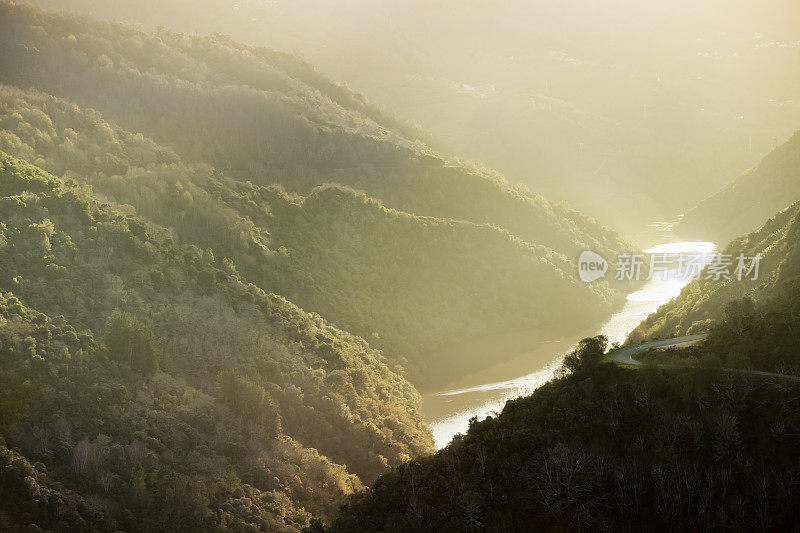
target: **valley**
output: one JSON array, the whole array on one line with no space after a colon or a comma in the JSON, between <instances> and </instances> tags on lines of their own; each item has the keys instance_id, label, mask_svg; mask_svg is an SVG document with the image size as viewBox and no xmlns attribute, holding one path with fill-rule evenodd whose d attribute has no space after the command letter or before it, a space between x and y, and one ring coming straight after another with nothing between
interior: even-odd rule
<instances>
[{"instance_id":1,"label":"valley","mask_svg":"<svg viewBox=\"0 0 800 533\"><path fill-rule=\"evenodd\" d=\"M336 533L578 531L795 531L800 520L800 72L800 5L794 0L678 0L664 4L625 0L504 1L340 0L0 0L0 532Z\"/></svg>"}]
</instances>

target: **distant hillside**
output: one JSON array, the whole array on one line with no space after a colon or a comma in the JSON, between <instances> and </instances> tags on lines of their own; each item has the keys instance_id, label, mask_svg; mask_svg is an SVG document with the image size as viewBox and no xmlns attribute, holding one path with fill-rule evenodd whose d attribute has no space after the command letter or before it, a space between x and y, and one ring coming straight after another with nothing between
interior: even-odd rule
<instances>
[{"instance_id":1,"label":"distant hillside","mask_svg":"<svg viewBox=\"0 0 800 533\"><path fill-rule=\"evenodd\" d=\"M546 246L572 259L587 247L601 253L633 248L630 244L592 220L513 185L494 172L449 161L428 147L415 130L385 116L345 89L326 80L303 63L269 50L238 44L222 36L204 37L160 31L148 32L79 16L47 13L3 0L0 4L0 80L8 84L38 89L102 112L105 117L129 131L144 134L173 149L189 162L204 161L233 177L260 185L282 184L289 192L306 195L316 186L333 181L363 191L393 208L413 214L493 224L529 242Z\"/></svg>"},{"instance_id":2,"label":"distant hillside","mask_svg":"<svg viewBox=\"0 0 800 533\"><path fill-rule=\"evenodd\" d=\"M306 313L284 299L243 281L234 263L191 245L178 246L172 232L96 199L87 186L53 176L8 155L0 153L0 287L5 294L0 305L0 437L13 452L0 448L0 482L4 488L0 524L31 521L52 529L80 528L78 517L61 518L61 506L74 506L88 523L110 530L186 519L202 530L222 524L298 530L313 516L328 516L341 497L390 466L432 449L431 436L418 415L418 396L414 388L363 340L335 328L320 318ZM240 498L252 501L239 510ZM30 503L17 507L12 502L26 500Z\"/></svg>"},{"instance_id":3,"label":"distant hillside","mask_svg":"<svg viewBox=\"0 0 800 533\"><path fill-rule=\"evenodd\" d=\"M618 297L608 285L579 283L570 259L550 249L523 241L500 228L463 221L416 216L386 208L378 201L339 185L318 186L306 196L290 195L279 187L266 187L234 181L205 164L185 164L177 154L149 139L105 122L96 112L84 112L74 104L35 92L0 86L0 148L53 172L93 186L94 191L172 230L180 241L210 250L219 260L232 259L244 278L334 322L337 326L366 338L408 369L415 383L433 386L453 377L452 361L431 359L425 355L443 346L499 331L536 327L551 330L598 319ZM459 364L459 373L477 370L474 362Z\"/></svg>"},{"instance_id":4,"label":"distant hillside","mask_svg":"<svg viewBox=\"0 0 800 533\"><path fill-rule=\"evenodd\" d=\"M730 312L739 313L731 304L739 304L746 298L745 306L751 307L747 312L787 314L791 315L800 282L800 201L767 221L759 230L734 240L721 252L735 257L740 253L751 256L761 252L762 258L758 280L743 279L719 280L701 278L688 284L677 297L661 307L638 326L628 337L631 342L654 338L666 338L688 333L713 331L717 323L727 320ZM749 325L755 330L759 324L795 336L790 329L785 330L779 326L780 321L774 320L772 326L762 320Z\"/></svg>"},{"instance_id":5,"label":"distant hillside","mask_svg":"<svg viewBox=\"0 0 800 533\"><path fill-rule=\"evenodd\" d=\"M675 233L688 238L699 238L720 243L727 242L735 237L758 229L764 220L800 199L800 132L797 132L785 143L771 152L755 167L744 173L717 193L699 203L675 227Z\"/></svg>"},{"instance_id":6,"label":"distant hillside","mask_svg":"<svg viewBox=\"0 0 800 533\"><path fill-rule=\"evenodd\" d=\"M567 200L574 208L628 234L636 234L646 224L684 212L750 166L800 125L800 68L800 46L800 11L795 0L749 2L674 0L667 3L624 0L505 0L501 8L482 0L397 0L385 3L366 0L112 0L24 0L54 10L77 11L149 28L166 27L199 35L221 32L240 42L299 53L325 72L405 117L418 121L460 157L476 159L551 200Z\"/></svg>"},{"instance_id":7,"label":"distant hillside","mask_svg":"<svg viewBox=\"0 0 800 533\"><path fill-rule=\"evenodd\" d=\"M507 402L500 415L472 423L466 435L460 435L435 455L412 460L381 476L370 488L351 497L327 530L336 532L443 531L622 531L791 530L799 519L797 476L800 472L800 449L794 429L800 425L800 411L796 407L800 383L721 371L717 357L706 350L699 370L624 369L611 362L600 362L605 345L605 338L585 339L567 360L568 372L537 389L532 395Z\"/></svg>"}]
</instances>

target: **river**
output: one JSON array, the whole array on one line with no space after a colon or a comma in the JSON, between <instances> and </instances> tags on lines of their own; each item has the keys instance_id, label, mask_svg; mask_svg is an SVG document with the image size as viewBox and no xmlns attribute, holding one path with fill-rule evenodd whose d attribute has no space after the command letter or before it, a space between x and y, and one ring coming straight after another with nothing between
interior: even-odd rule
<instances>
[{"instance_id":1,"label":"river","mask_svg":"<svg viewBox=\"0 0 800 533\"><path fill-rule=\"evenodd\" d=\"M423 415L433 434L437 449L444 447L455 434L465 432L470 418L475 417L479 419L500 411L507 400L530 393L536 388L549 380L560 366L563 359L583 337L601 334L606 335L610 342L623 342L627 336L639 323L660 306L676 296L688 282L675 268L664 273L663 277L655 277L647 282L640 290L628 294L622 308L603 323L591 326L585 331L577 335L555 338L541 338L519 353L504 354L496 359L507 361L482 373L491 377L491 381L477 383L424 395L422 407ZM650 226L663 242L645 250L645 254L688 254L697 256L702 264L707 263L716 251L716 246L709 242L676 242L672 237L670 223L656 223ZM496 355L487 350L487 357Z\"/></svg>"}]
</instances>

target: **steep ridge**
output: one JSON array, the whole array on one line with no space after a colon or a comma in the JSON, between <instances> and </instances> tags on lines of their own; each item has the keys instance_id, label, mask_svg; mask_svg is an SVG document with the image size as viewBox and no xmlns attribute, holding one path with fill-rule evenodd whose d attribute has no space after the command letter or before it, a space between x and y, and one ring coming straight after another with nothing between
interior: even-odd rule
<instances>
[{"instance_id":1,"label":"steep ridge","mask_svg":"<svg viewBox=\"0 0 800 533\"><path fill-rule=\"evenodd\" d=\"M556 377L529 396L510 400L497 416L472 422L466 435L457 435L443 451L405 463L381 477L367 490L351 495L327 530L336 532L414 530L629 530L648 529L681 530L790 528L798 520L796 476L800 470L800 457L791 428L800 423L795 403L800 388L797 378L786 379L780 375L800 376L797 341L800 319L800 201L769 220L760 230L732 241L722 253L764 254L758 279L712 280L702 278L687 285L678 298L661 307L633 332L628 341L678 337L688 333L707 332L709 337L686 347L656 348L637 354L638 359L667 365L624 368L604 357L608 349L606 337L585 338L566 359ZM729 370L752 370L779 373L768 376Z\"/></svg>"},{"instance_id":2,"label":"steep ridge","mask_svg":"<svg viewBox=\"0 0 800 533\"><path fill-rule=\"evenodd\" d=\"M768 154L758 165L744 173L720 191L701 202L689 212L685 216L675 228L676 233L687 237L708 239L718 242L727 242L735 237L755 230L769 217L800 199L800 132L796 132L788 141Z\"/></svg>"},{"instance_id":3,"label":"steep ridge","mask_svg":"<svg viewBox=\"0 0 800 533\"><path fill-rule=\"evenodd\" d=\"M744 297L758 304L769 305L768 301L784 302L776 305L785 308L794 296L800 270L800 253L797 246L800 241L800 203L796 203L768 220L759 230L733 240L721 253L730 255L734 267L739 253L749 257L760 253L762 257L759 268L758 279L753 280L751 275L740 280L735 277L719 280L709 279L705 270L698 279L688 284L677 297L661 307L638 326L629 336L629 341L636 342L647 339L664 338L708 331L724 317L728 304L740 302Z\"/></svg>"}]
</instances>

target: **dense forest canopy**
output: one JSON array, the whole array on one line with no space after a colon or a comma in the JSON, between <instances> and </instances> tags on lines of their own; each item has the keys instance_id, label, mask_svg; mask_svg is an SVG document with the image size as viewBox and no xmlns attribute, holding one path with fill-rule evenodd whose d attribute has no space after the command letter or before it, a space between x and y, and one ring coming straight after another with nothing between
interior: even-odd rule
<instances>
[{"instance_id":1,"label":"dense forest canopy","mask_svg":"<svg viewBox=\"0 0 800 533\"><path fill-rule=\"evenodd\" d=\"M2 389L16 409L4 409L3 437L14 449L51 465L50 475L76 493L94 494L100 464L86 479L65 460L83 438L92 447L137 446L154 456L140 473L145 494L162 474L179 483L201 483L204 477L180 478L193 472L214 480L230 471L232 476L254 475L254 466L263 463L263 485L248 477L250 488L237 490L276 491L297 509L300 526L310 519L302 508L320 516L333 510L336 497L359 485L356 475L368 481L389 465L431 449L430 435L417 414L418 395L412 386L363 340L333 328L317 315L308 315L282 298L242 281L232 260L219 260L193 245L176 246L170 231L97 200L86 186L56 178L24 162L2 154L0 187L2 223L0 286L12 291L5 296L11 309L22 309L21 300L47 313L27 320L12 318L2 322L4 381L18 385ZM104 521L132 520L124 510L107 503L124 497L124 487L134 481L129 477L120 482L119 492L103 495ZM294 486L293 476L334 476L340 492ZM29 440L39 431L54 435L67 432L61 453ZM296 471L306 454L309 468L330 468L330 474ZM56 335L40 326L51 320L59 328ZM121 465L103 466L118 477ZM174 466L171 456L182 457L183 467ZM165 429L153 427L148 418L155 417ZM154 492L147 499L157 506L160 499ZM100 386L108 397L91 392ZM152 506L131 511L146 514ZM192 494L203 501L209 494ZM41 405L41 412L28 406Z\"/></svg>"},{"instance_id":2,"label":"dense forest canopy","mask_svg":"<svg viewBox=\"0 0 800 533\"><path fill-rule=\"evenodd\" d=\"M219 392L199 390L167 372L139 375L110 341L108 348L90 330L78 330L62 318L52 319L25 306L8 292L0 298L0 341L2 345L0 445L0 526L5 532L37 527L50 531L131 530L163 530L165 524L180 524L188 530L241 529L252 527L272 531L295 531L309 524L312 516L330 515L339 500L361 486L358 477L283 433L274 423L281 417L273 410L272 419L249 417L260 401L275 401L257 382L234 374L238 387L221 379ZM133 334L132 329L118 329L116 333Z\"/></svg>"},{"instance_id":3,"label":"dense forest canopy","mask_svg":"<svg viewBox=\"0 0 800 533\"><path fill-rule=\"evenodd\" d=\"M326 184L315 188L305 197L286 193L282 188L235 181L206 164L187 164L173 151L141 135L132 134L71 103L43 94L0 86L0 148L50 171L91 185L95 192L173 230L180 241L211 250L219 259L230 258L247 279L333 321L346 330L361 335L405 367L417 383L432 384L452 376L451 361L440 361L425 356L441 346L494 332L532 327L567 329L559 325L566 321L595 320L619 298L608 284L584 285L575 278L571 259L541 245L527 243L496 226L413 215L384 207L379 201L340 185Z\"/></svg>"}]
</instances>

